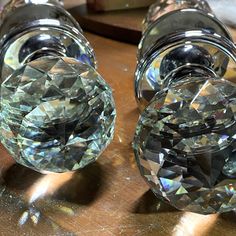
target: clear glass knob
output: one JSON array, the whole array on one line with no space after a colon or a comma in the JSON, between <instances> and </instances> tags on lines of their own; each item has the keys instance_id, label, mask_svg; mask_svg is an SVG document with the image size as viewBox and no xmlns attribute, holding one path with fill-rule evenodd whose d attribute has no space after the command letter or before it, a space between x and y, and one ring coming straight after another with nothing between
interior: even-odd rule
<instances>
[{"instance_id":1,"label":"clear glass knob","mask_svg":"<svg viewBox=\"0 0 236 236\"><path fill-rule=\"evenodd\" d=\"M198 9L182 9L167 13L159 18L147 28L140 43L138 64L136 74L136 96L138 104L142 113L138 123L134 140L134 149L137 162L142 175L158 198L162 199L178 209L203 214L219 213L233 210L236 206L236 154L236 105L236 48L225 28L213 15Z\"/></svg>"},{"instance_id":2,"label":"clear glass knob","mask_svg":"<svg viewBox=\"0 0 236 236\"><path fill-rule=\"evenodd\" d=\"M110 143L113 138L116 113L111 89L95 70L96 62L93 50L87 40L83 35L80 26L71 15L62 8L58 1L12 1L7 6L13 6L10 10L4 11L3 23L0 28L0 44L2 48L0 62L1 88L1 115L0 134L1 142L17 162L25 166L40 172L54 172L58 173L77 170L95 161Z\"/></svg>"},{"instance_id":3,"label":"clear glass knob","mask_svg":"<svg viewBox=\"0 0 236 236\"><path fill-rule=\"evenodd\" d=\"M1 141L17 162L31 168L41 172L60 172L73 171L82 168L90 163L95 161L111 141L113 137L114 129L115 112L114 103L111 90L94 68L71 58L62 58L47 56L30 62L18 69L1 84L1 125L0 127Z\"/></svg>"}]
</instances>

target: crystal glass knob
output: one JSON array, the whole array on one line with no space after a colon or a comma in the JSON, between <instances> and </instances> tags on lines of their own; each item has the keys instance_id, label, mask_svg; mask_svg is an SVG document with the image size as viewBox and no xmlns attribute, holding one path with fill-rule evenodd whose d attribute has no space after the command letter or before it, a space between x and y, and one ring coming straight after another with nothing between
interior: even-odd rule
<instances>
[{"instance_id":1,"label":"crystal glass knob","mask_svg":"<svg viewBox=\"0 0 236 236\"><path fill-rule=\"evenodd\" d=\"M157 197L167 202L178 209L203 214L219 213L233 210L236 206L236 148L236 111L235 107L236 91L236 48L225 28L213 15L201 12L203 16L201 30L199 23L200 18L196 17L195 13L199 14L199 10L181 9L161 16L151 27L156 29L158 33L149 41L150 34L145 32L139 48L139 60L136 73L136 94L139 107L142 112L137 127L134 140L134 149L137 162L142 175ZM185 20L187 24L191 21L192 27L185 29L180 29L178 20L182 21L185 13L190 14ZM174 14L177 18L176 27L169 28ZM168 31L160 32L165 23Z\"/></svg>"},{"instance_id":2,"label":"crystal glass knob","mask_svg":"<svg viewBox=\"0 0 236 236\"><path fill-rule=\"evenodd\" d=\"M136 157L141 173L155 194L177 208L183 210L196 212L202 214L206 214L233 210L236 206L235 196L236 194L236 171L235 140L236 126L235 107L236 88L235 84L228 81L207 77L189 77L164 90L149 105L142 114L137 127L134 142L134 146Z\"/></svg>"},{"instance_id":3,"label":"crystal glass knob","mask_svg":"<svg viewBox=\"0 0 236 236\"><path fill-rule=\"evenodd\" d=\"M80 169L95 161L105 149L113 138L116 113L111 89L96 71L96 62L93 50L87 40L83 35L80 27L73 17L62 8L58 1L19 1L17 6L12 0L8 6L14 6L3 16L3 23L0 28L0 44L2 48L0 61L1 89L0 136L1 142L18 163L42 173L53 172L60 173Z\"/></svg>"},{"instance_id":4,"label":"crystal glass knob","mask_svg":"<svg viewBox=\"0 0 236 236\"><path fill-rule=\"evenodd\" d=\"M111 141L113 137L115 113L114 103L111 90L95 69L74 59L51 57L42 57L29 63L18 69L1 84L1 142L7 149L17 162L41 172L60 172L73 171L83 167L96 160L101 153Z\"/></svg>"}]
</instances>

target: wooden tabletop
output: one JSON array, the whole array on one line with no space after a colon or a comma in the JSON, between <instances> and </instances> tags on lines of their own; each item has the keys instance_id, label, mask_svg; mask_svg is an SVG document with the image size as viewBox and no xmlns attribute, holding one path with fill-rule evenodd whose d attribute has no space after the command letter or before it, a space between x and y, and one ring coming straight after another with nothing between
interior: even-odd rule
<instances>
[{"instance_id":1,"label":"wooden tabletop","mask_svg":"<svg viewBox=\"0 0 236 236\"><path fill-rule=\"evenodd\" d=\"M86 35L95 50L98 61L99 71L113 89L118 113L115 137L112 143L96 163L74 173L42 175L14 163L4 149L0 146L0 184L0 235L67 235L96 236L128 235L137 236L201 236L205 235L220 236L224 235L231 236L236 236L236 214L232 212L227 214L203 216L191 213L178 211L162 203L157 200L141 177L135 162L131 144L138 116L138 112L134 96L134 72L136 61L136 46L115 41L88 33Z\"/></svg>"}]
</instances>

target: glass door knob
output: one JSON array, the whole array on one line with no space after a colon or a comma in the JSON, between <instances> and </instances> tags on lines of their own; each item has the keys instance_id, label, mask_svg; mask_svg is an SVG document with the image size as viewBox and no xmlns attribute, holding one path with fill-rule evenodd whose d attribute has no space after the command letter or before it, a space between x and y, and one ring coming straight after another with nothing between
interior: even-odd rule
<instances>
[{"instance_id":1,"label":"glass door knob","mask_svg":"<svg viewBox=\"0 0 236 236\"><path fill-rule=\"evenodd\" d=\"M93 50L85 37L79 25L74 19L61 5L58 1L10 1L2 13L2 23L0 29L0 42L1 50L0 65L1 87L1 113L0 118L1 122L0 129L1 142L17 162L28 167L40 172L62 172L73 171L82 168L96 160L112 140L114 131L114 125L116 113L111 89L96 71L96 62Z\"/></svg>"},{"instance_id":2,"label":"glass door knob","mask_svg":"<svg viewBox=\"0 0 236 236\"><path fill-rule=\"evenodd\" d=\"M176 1L159 1L160 7L156 14L160 11L159 17L149 24L144 33L139 47L138 62L136 73L136 97L141 113L134 140L134 148L136 159L142 175L158 198L162 199L178 209L205 214L230 211L236 207L236 87L236 48L228 32L222 23L205 8L194 8L197 2L202 4L198 6L207 6L203 1ZM169 2L173 5L168 13L162 7L167 7ZM182 2L184 6L179 8Z\"/></svg>"}]
</instances>

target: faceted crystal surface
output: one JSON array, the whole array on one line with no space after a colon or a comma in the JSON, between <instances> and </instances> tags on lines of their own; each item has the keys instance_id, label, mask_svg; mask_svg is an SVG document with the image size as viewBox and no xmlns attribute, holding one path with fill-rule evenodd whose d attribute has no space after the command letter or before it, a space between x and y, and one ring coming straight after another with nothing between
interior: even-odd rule
<instances>
[{"instance_id":1,"label":"faceted crystal surface","mask_svg":"<svg viewBox=\"0 0 236 236\"><path fill-rule=\"evenodd\" d=\"M110 88L96 71L90 66L69 58L43 57L27 64L14 72L1 86L1 142L7 149L17 162L31 168L41 172L60 172L73 171L83 167L96 160L113 138L115 116L116 116L112 92Z\"/></svg>"},{"instance_id":2,"label":"faceted crystal surface","mask_svg":"<svg viewBox=\"0 0 236 236\"><path fill-rule=\"evenodd\" d=\"M207 2L202 0L158 0L157 2L150 6L146 17L143 24L144 24L144 30L146 30L150 24L157 20L159 18L163 15L168 13L169 12L181 9L185 9L190 8L202 10L207 12L211 12L211 10Z\"/></svg>"},{"instance_id":3,"label":"faceted crystal surface","mask_svg":"<svg viewBox=\"0 0 236 236\"><path fill-rule=\"evenodd\" d=\"M187 79L174 84L161 93L157 94L141 116L137 128L134 140L134 148L137 162L142 175L156 195L178 209L205 214L230 211L236 207L236 145L235 141L236 135L236 85L222 79L196 78L187 78Z\"/></svg>"}]
</instances>

